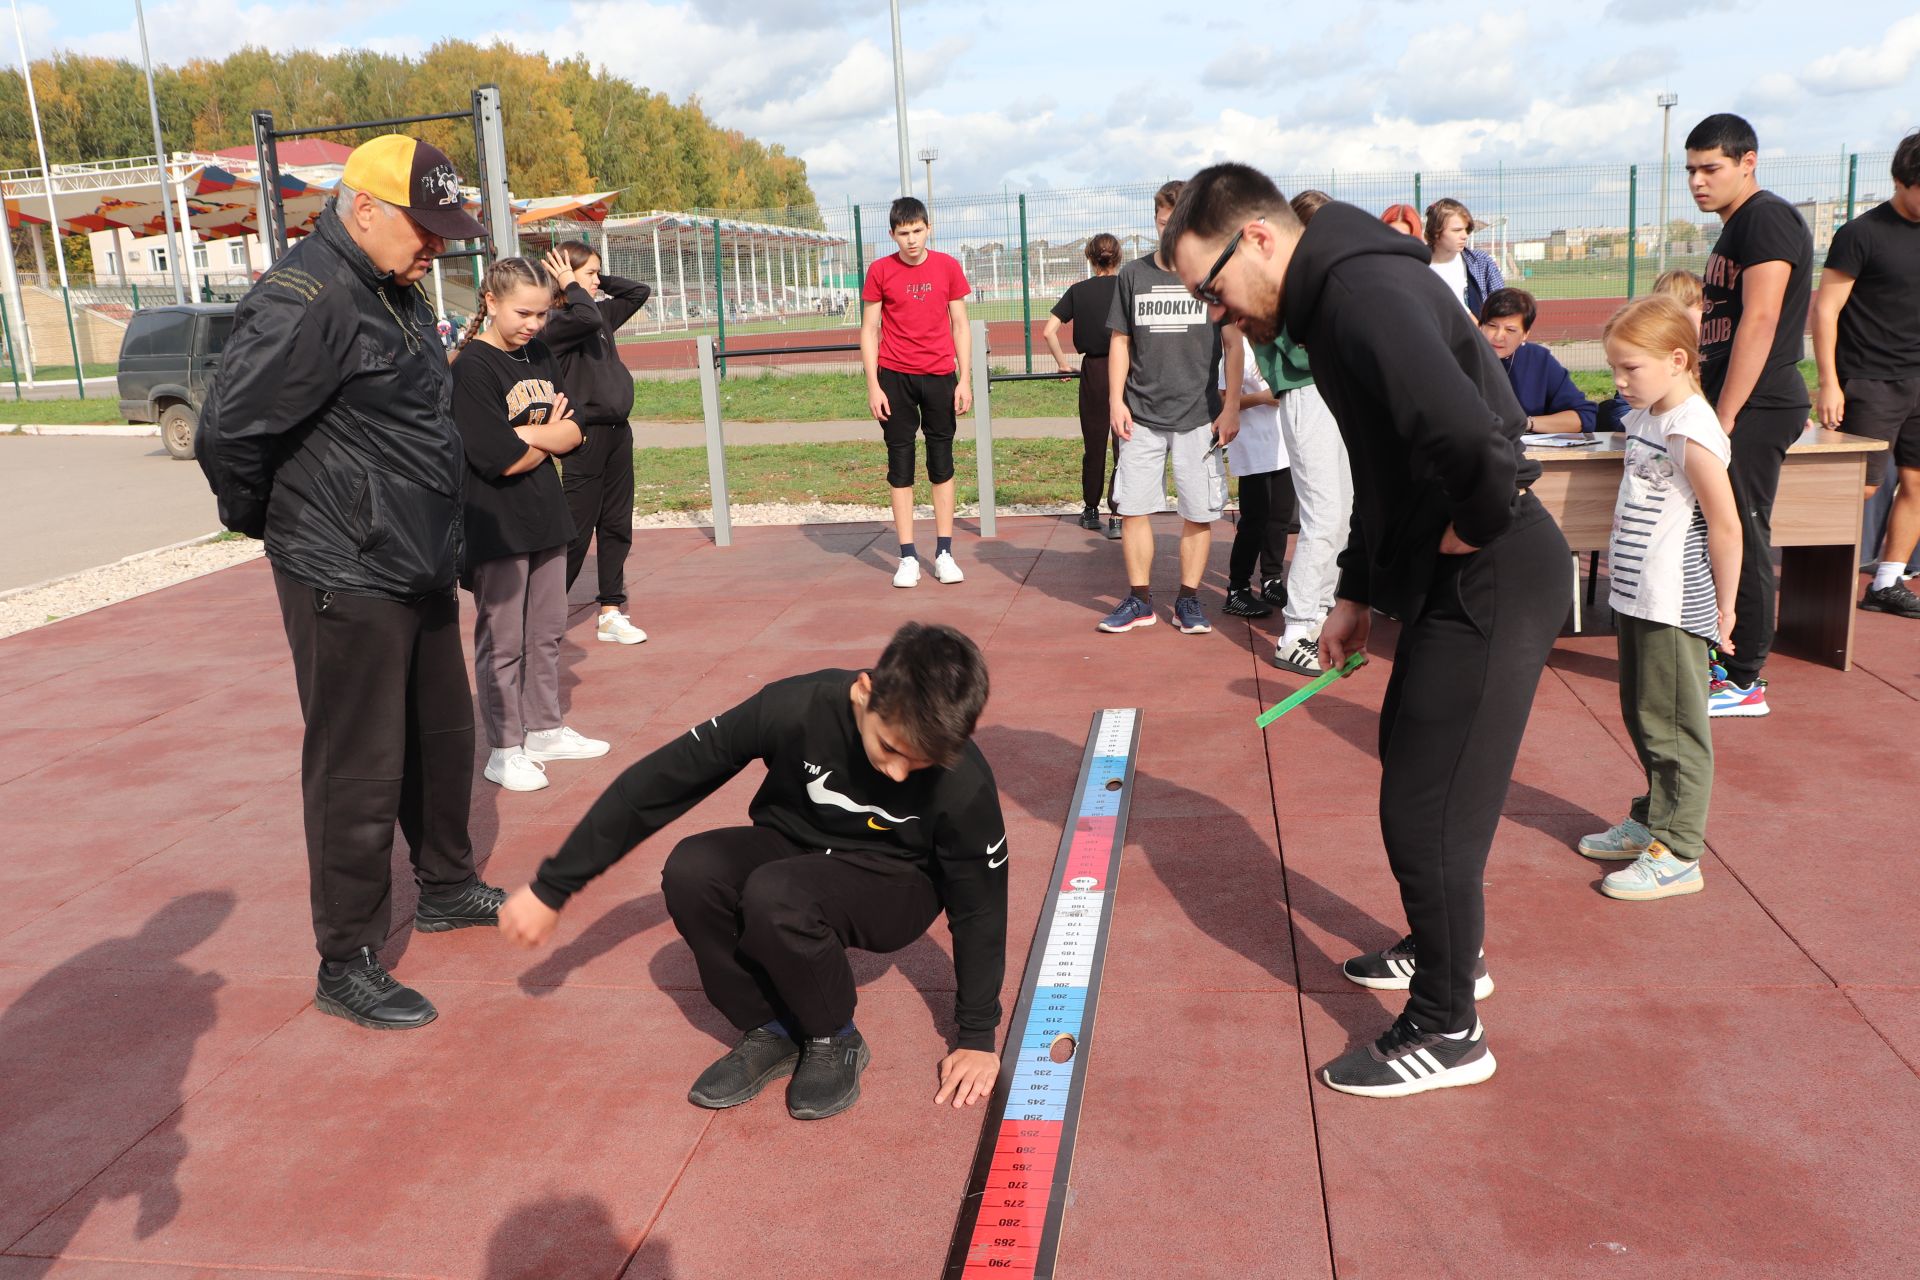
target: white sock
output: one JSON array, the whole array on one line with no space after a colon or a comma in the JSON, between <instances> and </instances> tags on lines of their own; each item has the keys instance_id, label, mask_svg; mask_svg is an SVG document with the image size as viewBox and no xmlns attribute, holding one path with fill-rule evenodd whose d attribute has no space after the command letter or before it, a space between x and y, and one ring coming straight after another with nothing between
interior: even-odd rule
<instances>
[{"instance_id":1,"label":"white sock","mask_svg":"<svg viewBox=\"0 0 1920 1280\"><path fill-rule=\"evenodd\" d=\"M1877 564L1871 589L1877 591L1893 585L1900 580L1906 565L1899 561L1882 561Z\"/></svg>"},{"instance_id":2,"label":"white sock","mask_svg":"<svg viewBox=\"0 0 1920 1280\"><path fill-rule=\"evenodd\" d=\"M1471 1035L1471 1029L1453 1033L1441 1033L1444 1038L1451 1040L1458 1040L1466 1038Z\"/></svg>"},{"instance_id":3,"label":"white sock","mask_svg":"<svg viewBox=\"0 0 1920 1280\"><path fill-rule=\"evenodd\" d=\"M1296 642L1306 639L1312 634L1314 627L1310 624L1287 622L1277 643L1277 648L1282 652L1290 650Z\"/></svg>"}]
</instances>

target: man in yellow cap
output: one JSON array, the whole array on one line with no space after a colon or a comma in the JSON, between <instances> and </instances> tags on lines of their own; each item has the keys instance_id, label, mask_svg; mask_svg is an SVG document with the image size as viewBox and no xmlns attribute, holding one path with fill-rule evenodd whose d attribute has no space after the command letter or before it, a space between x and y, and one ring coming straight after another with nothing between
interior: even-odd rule
<instances>
[{"instance_id":1,"label":"man in yellow cap","mask_svg":"<svg viewBox=\"0 0 1920 1280\"><path fill-rule=\"evenodd\" d=\"M414 286L451 239L482 239L485 230L462 206L459 178L443 152L411 137L388 134L356 148L316 229L269 269L242 300L195 445L227 528L266 540L305 721L302 779L312 915L320 958L315 1004L323 1011L378 1030L420 1027L437 1015L427 998L393 980L376 955L390 933L392 832L397 821L408 844L420 895L413 924L424 932L495 924L501 892L477 880L468 828L473 759L472 705L460 637L455 581L462 548L463 449L450 412L451 378L431 309Z\"/></svg>"}]
</instances>

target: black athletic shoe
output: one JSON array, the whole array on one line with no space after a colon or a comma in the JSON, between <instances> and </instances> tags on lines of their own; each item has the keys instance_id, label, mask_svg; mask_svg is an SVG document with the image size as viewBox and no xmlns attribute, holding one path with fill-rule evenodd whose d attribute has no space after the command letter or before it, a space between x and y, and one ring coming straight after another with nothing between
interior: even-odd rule
<instances>
[{"instance_id":1,"label":"black athletic shoe","mask_svg":"<svg viewBox=\"0 0 1920 1280\"><path fill-rule=\"evenodd\" d=\"M1122 520L1117 516L1111 516L1108 520L1104 536L1109 540L1119 540L1122 536Z\"/></svg>"},{"instance_id":2,"label":"black athletic shoe","mask_svg":"<svg viewBox=\"0 0 1920 1280\"><path fill-rule=\"evenodd\" d=\"M1409 936L1382 952L1363 955L1345 961L1342 966L1343 976L1361 986L1377 990L1407 990L1417 966L1413 938ZM1482 953L1476 962L1474 996L1477 1001L1487 998L1495 989Z\"/></svg>"},{"instance_id":3,"label":"black athletic shoe","mask_svg":"<svg viewBox=\"0 0 1920 1280\"><path fill-rule=\"evenodd\" d=\"M1336 1091L1368 1097L1400 1097L1435 1089L1476 1084L1491 1078L1497 1065L1486 1043L1484 1028L1477 1020L1471 1034L1457 1039L1419 1030L1404 1014L1377 1041L1351 1049L1319 1072L1324 1082Z\"/></svg>"},{"instance_id":4,"label":"black athletic shoe","mask_svg":"<svg viewBox=\"0 0 1920 1280\"><path fill-rule=\"evenodd\" d=\"M709 1066L698 1078L689 1092L689 1101L698 1106L711 1109L725 1109L750 1101L772 1081L792 1074L800 1053L799 1046L791 1039L763 1027L747 1031L735 1048Z\"/></svg>"},{"instance_id":5,"label":"black athletic shoe","mask_svg":"<svg viewBox=\"0 0 1920 1280\"><path fill-rule=\"evenodd\" d=\"M417 905L414 926L420 932L439 932L468 927L495 927L498 923L498 911L506 896L505 891L477 881L463 889L444 895L433 895L423 892Z\"/></svg>"},{"instance_id":6,"label":"black athletic shoe","mask_svg":"<svg viewBox=\"0 0 1920 1280\"><path fill-rule=\"evenodd\" d=\"M788 1110L795 1119L813 1120L831 1117L851 1107L859 1098L861 1074L870 1060L870 1052L859 1032L855 1030L841 1036L813 1038L801 1043L799 1062L787 1091Z\"/></svg>"},{"instance_id":7,"label":"black athletic shoe","mask_svg":"<svg viewBox=\"0 0 1920 1280\"><path fill-rule=\"evenodd\" d=\"M1102 523L1097 509L1093 507L1088 507L1083 509L1078 521L1079 527L1091 531L1100 531Z\"/></svg>"},{"instance_id":8,"label":"black athletic shoe","mask_svg":"<svg viewBox=\"0 0 1920 1280\"><path fill-rule=\"evenodd\" d=\"M1866 611L1885 613L1912 619L1920 617L1920 597L1897 579L1887 587L1868 590L1858 606Z\"/></svg>"},{"instance_id":9,"label":"black athletic shoe","mask_svg":"<svg viewBox=\"0 0 1920 1280\"><path fill-rule=\"evenodd\" d=\"M437 1010L422 994L395 981L382 965L371 948L362 948L353 959L343 962L322 962L318 976L314 1005L322 1012L374 1029L411 1029L426 1025L437 1017Z\"/></svg>"},{"instance_id":10,"label":"black athletic shoe","mask_svg":"<svg viewBox=\"0 0 1920 1280\"><path fill-rule=\"evenodd\" d=\"M1229 590L1222 608L1224 613L1240 617L1255 618L1270 616L1273 608L1245 587Z\"/></svg>"},{"instance_id":11,"label":"black athletic shoe","mask_svg":"<svg viewBox=\"0 0 1920 1280\"><path fill-rule=\"evenodd\" d=\"M1260 596L1273 608L1284 608L1288 598L1284 577L1275 576L1263 580Z\"/></svg>"}]
</instances>

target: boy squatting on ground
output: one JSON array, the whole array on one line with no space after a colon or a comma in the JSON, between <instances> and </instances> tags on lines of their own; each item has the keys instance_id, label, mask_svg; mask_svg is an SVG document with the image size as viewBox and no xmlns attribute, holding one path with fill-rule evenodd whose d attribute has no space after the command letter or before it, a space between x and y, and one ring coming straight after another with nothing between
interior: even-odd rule
<instances>
[{"instance_id":1,"label":"boy squatting on ground","mask_svg":"<svg viewBox=\"0 0 1920 1280\"><path fill-rule=\"evenodd\" d=\"M948 627L910 623L900 627L871 671L825 670L774 682L740 705L698 725L626 770L599 798L557 852L500 910L500 931L524 947L548 940L570 895L757 759L766 762L767 776L747 809L751 824L708 831L681 841L667 858L661 878L667 911L692 950L708 999L744 1034L735 1047L700 1074L688 1097L696 1105L718 1109L749 1102L771 1081L792 1074L787 1103L795 1119L824 1119L853 1105L870 1051L853 1022L856 993L847 947L890 953L917 941L944 907L952 933L956 976L956 1047L939 1063L936 1102L969 1105L990 1096L1000 1063L993 1052L1005 958L1008 849L995 781L971 735L989 692L985 661L969 638Z\"/></svg>"}]
</instances>

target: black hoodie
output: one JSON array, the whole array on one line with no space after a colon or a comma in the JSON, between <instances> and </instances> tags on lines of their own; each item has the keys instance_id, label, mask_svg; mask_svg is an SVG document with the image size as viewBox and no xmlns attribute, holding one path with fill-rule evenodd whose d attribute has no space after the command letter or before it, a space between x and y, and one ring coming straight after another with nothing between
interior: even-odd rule
<instances>
[{"instance_id":1,"label":"black hoodie","mask_svg":"<svg viewBox=\"0 0 1920 1280\"><path fill-rule=\"evenodd\" d=\"M610 295L607 301L597 303L580 284L567 285L564 304L552 310L540 337L555 357L575 417L583 425L606 424L627 425L635 396L632 373L618 357L616 331L646 304L651 294L650 285L603 274L600 278L600 287Z\"/></svg>"},{"instance_id":2,"label":"black hoodie","mask_svg":"<svg viewBox=\"0 0 1920 1280\"><path fill-rule=\"evenodd\" d=\"M1342 430L1354 477L1354 502L1349 542L1340 556L1337 595L1404 619L1417 618L1434 571L1439 542L1449 522L1464 542L1483 548L1504 534L1513 520L1520 492L1541 474L1518 443L1526 421L1501 362L1470 316L1430 267L1428 246L1391 229L1360 209L1337 202L1319 208L1297 245L1283 282L1283 328L1307 351L1314 382Z\"/></svg>"}]
</instances>

